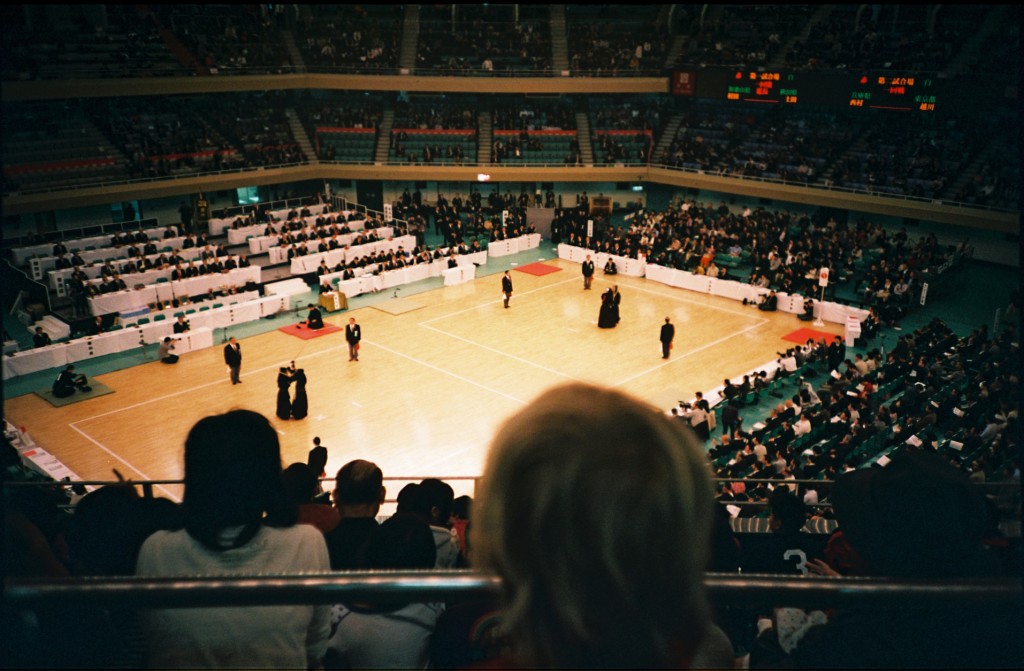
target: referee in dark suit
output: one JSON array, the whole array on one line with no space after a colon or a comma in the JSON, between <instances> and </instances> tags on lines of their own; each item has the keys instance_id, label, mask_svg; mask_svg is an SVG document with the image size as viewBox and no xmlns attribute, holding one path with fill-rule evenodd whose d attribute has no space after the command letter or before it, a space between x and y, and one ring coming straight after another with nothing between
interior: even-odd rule
<instances>
[{"instance_id":1,"label":"referee in dark suit","mask_svg":"<svg viewBox=\"0 0 1024 671\"><path fill-rule=\"evenodd\" d=\"M670 323L670 318L666 316L665 323L661 326L660 338L662 349L663 359L668 359L675 333L674 325Z\"/></svg>"}]
</instances>

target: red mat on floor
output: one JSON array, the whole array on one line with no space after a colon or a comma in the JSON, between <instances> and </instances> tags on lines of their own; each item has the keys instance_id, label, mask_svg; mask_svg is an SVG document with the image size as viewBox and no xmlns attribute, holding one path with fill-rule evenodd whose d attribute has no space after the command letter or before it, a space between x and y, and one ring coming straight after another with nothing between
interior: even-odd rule
<instances>
[{"instance_id":1,"label":"red mat on floor","mask_svg":"<svg viewBox=\"0 0 1024 671\"><path fill-rule=\"evenodd\" d=\"M823 340L827 342L831 342L835 335L830 333L807 328L801 328L782 337L785 340L800 344L804 344L808 339L812 339L816 342Z\"/></svg>"},{"instance_id":2,"label":"red mat on floor","mask_svg":"<svg viewBox=\"0 0 1024 671\"><path fill-rule=\"evenodd\" d=\"M516 270L537 276L541 276L562 270L561 268L554 266L538 262L537 262L516 268Z\"/></svg>"},{"instance_id":3,"label":"red mat on floor","mask_svg":"<svg viewBox=\"0 0 1024 671\"><path fill-rule=\"evenodd\" d=\"M312 330L308 329L303 322L287 326L277 329L282 332L299 338L305 340L311 339L344 330L342 327L325 323L323 329Z\"/></svg>"}]
</instances>

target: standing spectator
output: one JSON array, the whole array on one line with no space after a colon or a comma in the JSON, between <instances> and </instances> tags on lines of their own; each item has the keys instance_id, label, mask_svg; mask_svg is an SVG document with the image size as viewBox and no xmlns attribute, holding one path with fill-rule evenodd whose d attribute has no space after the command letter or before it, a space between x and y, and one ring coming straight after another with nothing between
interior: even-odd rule
<instances>
[{"instance_id":1,"label":"standing spectator","mask_svg":"<svg viewBox=\"0 0 1024 671\"><path fill-rule=\"evenodd\" d=\"M277 433L264 416L245 410L236 410L204 418L193 427L185 442L184 530L156 532L146 540L140 552L136 575L148 577L273 573L323 572L329 569L328 553L321 533L308 525L295 525L297 513L285 496L281 476L281 454ZM321 663L330 631L329 606L288 605L268 607L154 609L147 613L148 665L158 668L314 668Z\"/></svg>"}]
</instances>

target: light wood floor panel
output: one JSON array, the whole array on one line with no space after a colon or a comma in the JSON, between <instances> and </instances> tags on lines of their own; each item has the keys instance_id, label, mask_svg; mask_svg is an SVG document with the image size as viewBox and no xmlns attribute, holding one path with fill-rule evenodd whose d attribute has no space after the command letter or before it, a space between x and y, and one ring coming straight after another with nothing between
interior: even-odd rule
<instances>
[{"instance_id":1,"label":"light wood floor panel","mask_svg":"<svg viewBox=\"0 0 1024 671\"><path fill-rule=\"evenodd\" d=\"M352 315L362 324L365 338L358 363L349 363L342 333L304 341L275 331L243 340L242 385L230 385L220 346L184 355L176 367L150 362L99 377L117 393L56 409L33 394L6 400L5 414L84 479L110 479L113 467L131 479L180 479L183 443L189 429L202 416L245 406L268 416L280 433L284 464L304 460L315 436L320 436L330 452L328 474L355 457L376 461L388 476L476 476L482 471L488 442L501 421L550 386L575 379L617 387L663 408L775 358L788 345L780 337L805 325L792 314L761 312L726 299L677 290L640 278L614 277L623 295L620 326L607 330L596 328L601 293L611 282L598 276L591 291L583 291L578 265L554 260L563 271L539 277L512 271L515 289L510 310L502 309L499 275L398 300L422 299L424 307L395 314L370 307L329 316L326 321L343 326ZM281 421L275 417L277 368L293 360L307 371L310 412L304 421ZM657 333L666 315L678 328L671 360L661 360ZM468 482L452 480L457 493L472 493ZM168 486L157 493L178 498L180 489ZM840 326L830 324L820 330L839 334ZM401 483L390 483L390 495L396 495Z\"/></svg>"}]
</instances>

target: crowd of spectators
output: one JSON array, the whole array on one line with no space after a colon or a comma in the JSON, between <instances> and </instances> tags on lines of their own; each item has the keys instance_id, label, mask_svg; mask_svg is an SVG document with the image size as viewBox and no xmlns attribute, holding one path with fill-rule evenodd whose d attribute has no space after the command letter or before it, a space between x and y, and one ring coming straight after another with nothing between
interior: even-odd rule
<instances>
[{"instance_id":1,"label":"crowd of spectators","mask_svg":"<svg viewBox=\"0 0 1024 671\"><path fill-rule=\"evenodd\" d=\"M296 43L302 51L306 66L313 70L327 69L354 72L378 72L397 68L401 33L402 7L398 5L365 6L361 5L309 5L301 20L301 33L297 36Z\"/></svg>"},{"instance_id":2,"label":"crowd of spectators","mask_svg":"<svg viewBox=\"0 0 1024 671\"><path fill-rule=\"evenodd\" d=\"M824 172L859 136L860 125L838 112L810 111L798 114L782 114L778 109L766 110L758 108L731 108L716 104L699 103L682 109L682 121L673 139L658 157L659 161L675 167L703 170L714 174L769 178L810 184L820 181Z\"/></svg>"},{"instance_id":3,"label":"crowd of spectators","mask_svg":"<svg viewBox=\"0 0 1024 671\"><path fill-rule=\"evenodd\" d=\"M291 71L293 66L284 43L283 32L285 25L285 6L260 4L240 6L222 5L214 7L199 5L153 5L156 15L164 26L172 31L175 37L191 54L202 68L212 74L279 74Z\"/></svg>"},{"instance_id":4,"label":"crowd of spectators","mask_svg":"<svg viewBox=\"0 0 1024 671\"><path fill-rule=\"evenodd\" d=\"M493 111L493 129L498 130L576 130L575 112L571 100L563 99L548 101L532 99L524 99L516 101L499 101L500 106Z\"/></svg>"},{"instance_id":5,"label":"crowd of spectators","mask_svg":"<svg viewBox=\"0 0 1024 671\"><path fill-rule=\"evenodd\" d=\"M144 8L128 5L101 6L78 6L63 14L60 10L31 12L22 7L5 15L6 36L2 69L4 81L19 80L127 77L179 76L191 74L177 59L162 39L157 24Z\"/></svg>"},{"instance_id":6,"label":"crowd of spectators","mask_svg":"<svg viewBox=\"0 0 1024 671\"><path fill-rule=\"evenodd\" d=\"M872 127L864 139L863 148L852 149L842 156L834 168L832 180L836 186L868 190L883 193L893 193L931 199L943 197L970 158L977 155L987 144L992 127L982 127L974 121L952 118L939 121L886 117L882 123Z\"/></svg>"},{"instance_id":7,"label":"crowd of spectators","mask_svg":"<svg viewBox=\"0 0 1024 671\"><path fill-rule=\"evenodd\" d=\"M284 114L287 96L282 93L251 93L219 96L215 99L184 97L165 97L90 101L86 108L93 121L120 149L128 159L128 176L134 178L190 174L213 170L242 169L249 167L299 162L305 159L293 136Z\"/></svg>"},{"instance_id":8,"label":"crowd of spectators","mask_svg":"<svg viewBox=\"0 0 1024 671\"><path fill-rule=\"evenodd\" d=\"M422 6L416 60L418 71L442 74L525 74L550 72L552 62L551 31L545 15L543 20L512 15L513 7L505 5L454 5L457 16L453 18L453 6L442 5L434 7Z\"/></svg>"},{"instance_id":9,"label":"crowd of spectators","mask_svg":"<svg viewBox=\"0 0 1024 671\"><path fill-rule=\"evenodd\" d=\"M933 72L945 69L962 49L976 28L992 10L992 6L980 6L942 9L932 31L927 28L926 8L921 6L893 6L875 5L864 11L856 5L835 5L826 19L812 24L807 42L796 41L785 55L787 66L800 68L854 70L877 69L918 72Z\"/></svg>"},{"instance_id":10,"label":"crowd of spectators","mask_svg":"<svg viewBox=\"0 0 1024 671\"><path fill-rule=\"evenodd\" d=\"M675 39L684 40L683 62L722 67L762 67L784 62L791 69L937 72L950 67L980 29L994 31L984 48L965 55L987 73L996 73L1016 58L1019 34L1007 33L999 7L946 5L934 12L924 5L719 5L693 16L679 6L666 14L666 6L603 5L599 11L583 5L567 5L566 39L571 70L576 74L618 76L661 71ZM301 6L267 5L203 7L177 4L173 7L108 7L101 15L80 9L63 17L57 12L20 17L3 67L6 80L81 76L108 77L180 75L203 73L284 73L296 68L285 46L289 33L308 68L372 73L397 69L404 18L402 6ZM421 7L416 62L421 73L456 74L550 74L553 65L550 14L546 7L499 5L436 5Z\"/></svg>"},{"instance_id":11,"label":"crowd of spectators","mask_svg":"<svg viewBox=\"0 0 1024 671\"><path fill-rule=\"evenodd\" d=\"M692 425L697 433L719 434L711 439L708 455L716 474L723 479L763 480L763 484L738 488L722 486L720 501L766 501L772 489L785 480L833 480L844 472L887 462L903 452L919 450L935 453L978 482L1012 482L1016 468L1018 415L1014 400L1020 391L1016 372L1021 358L1013 326L991 338L985 326L960 339L938 318L911 333L901 335L889 353L877 348L850 357L838 335L833 343L810 341L782 353L774 377L759 371L736 382L726 380L723 392L721 415L745 413L743 408L772 393L781 400L762 421L722 422L718 432L706 426L712 409L699 401L672 409L672 415ZM830 492L824 485L786 484L809 503L825 503ZM995 493L997 502L1011 509L1020 503L1012 489ZM809 381L833 370L819 385ZM860 342L866 349L873 337Z\"/></svg>"},{"instance_id":12,"label":"crowd of spectators","mask_svg":"<svg viewBox=\"0 0 1024 671\"><path fill-rule=\"evenodd\" d=\"M660 7L655 6L633 5L616 6L611 5L589 8L578 4L566 7L567 20L566 37L571 72L575 75L600 76L627 76L661 71L672 42L671 36L657 33L657 18Z\"/></svg>"},{"instance_id":13,"label":"crowd of spectators","mask_svg":"<svg viewBox=\"0 0 1024 671\"><path fill-rule=\"evenodd\" d=\"M747 67L766 66L780 54L792 36L800 34L816 6L795 4L791 5L720 5L711 10L710 18L701 26L696 22L691 22L696 34L690 40L683 61L705 65Z\"/></svg>"},{"instance_id":14,"label":"crowd of spectators","mask_svg":"<svg viewBox=\"0 0 1024 671\"><path fill-rule=\"evenodd\" d=\"M395 113L393 125L394 129L471 129L476 130L477 118L475 110L456 100L449 101L442 97L400 99L395 105Z\"/></svg>"},{"instance_id":15,"label":"crowd of spectators","mask_svg":"<svg viewBox=\"0 0 1024 671\"><path fill-rule=\"evenodd\" d=\"M598 222L593 237L586 237L589 208L585 202L573 208L557 209L552 226L552 240L603 252L635 258L644 257L647 262L711 276L736 279L778 291L811 295L817 294L817 269L830 267L832 278L828 292L849 291L849 301L874 309L878 320L890 325L896 323L913 304L913 298L924 283L936 284L937 279L960 267L959 261L973 252L967 244L941 246L934 235L921 236L915 243L904 229L893 234L877 224L859 220L853 223L824 210L810 216L760 207L734 212L723 203L717 207L690 201L662 212L636 210L625 229Z\"/></svg>"}]
</instances>

